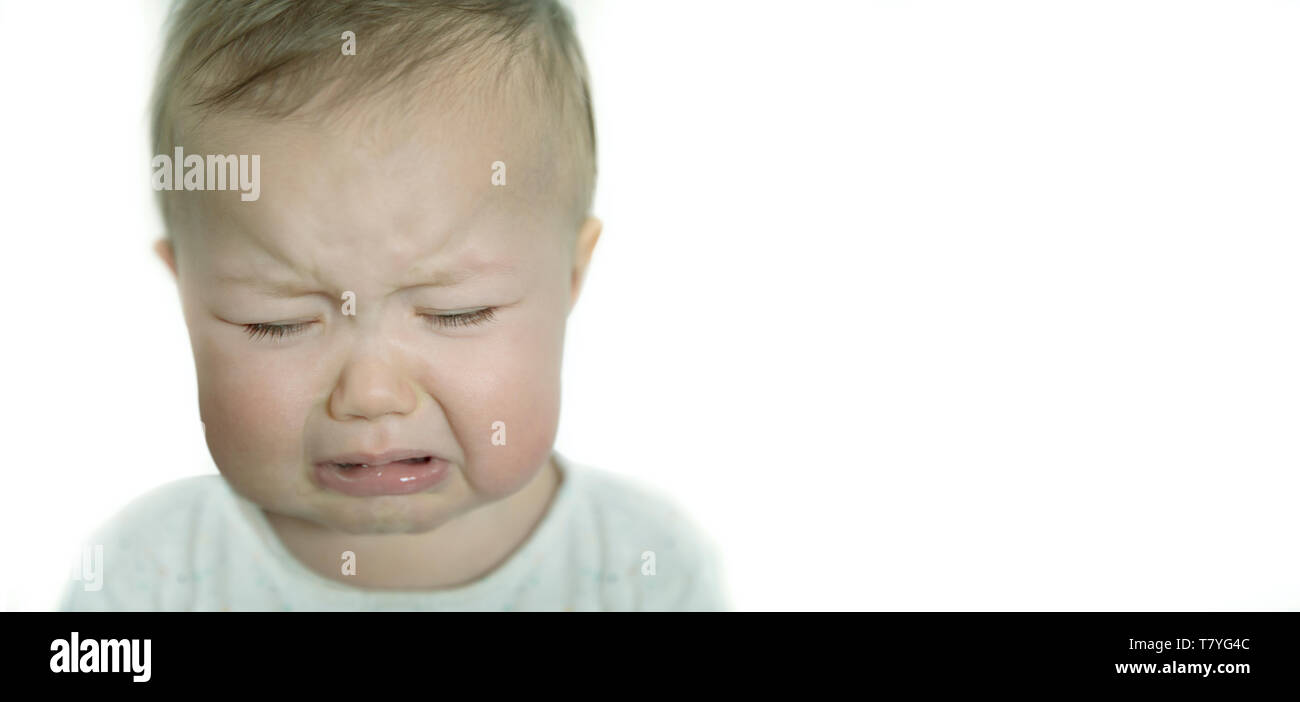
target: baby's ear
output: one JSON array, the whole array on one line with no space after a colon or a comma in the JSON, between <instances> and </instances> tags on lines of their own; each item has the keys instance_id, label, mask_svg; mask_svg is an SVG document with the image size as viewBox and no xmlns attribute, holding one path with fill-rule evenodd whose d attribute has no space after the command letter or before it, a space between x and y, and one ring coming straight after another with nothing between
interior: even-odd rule
<instances>
[{"instance_id":1,"label":"baby's ear","mask_svg":"<svg viewBox=\"0 0 1300 702\"><path fill-rule=\"evenodd\" d=\"M177 270L175 262L174 250L169 238L163 237L156 242L154 246L154 251L172 272L174 277L177 277Z\"/></svg>"},{"instance_id":2,"label":"baby's ear","mask_svg":"<svg viewBox=\"0 0 1300 702\"><path fill-rule=\"evenodd\" d=\"M574 252L575 256L572 275L570 310L575 305L580 293L594 248L602 230L602 223L598 218L588 217L584 222L578 234Z\"/></svg>"}]
</instances>

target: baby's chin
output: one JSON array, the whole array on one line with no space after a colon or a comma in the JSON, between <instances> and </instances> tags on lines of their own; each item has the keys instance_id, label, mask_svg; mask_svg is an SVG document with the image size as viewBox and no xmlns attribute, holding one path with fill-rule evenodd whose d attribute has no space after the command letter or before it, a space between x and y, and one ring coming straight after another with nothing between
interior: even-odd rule
<instances>
[{"instance_id":1,"label":"baby's chin","mask_svg":"<svg viewBox=\"0 0 1300 702\"><path fill-rule=\"evenodd\" d=\"M233 488L245 498L261 507L265 512L302 521L318 528L349 535L419 534L435 530L457 517L464 508L457 505L460 501L445 492L384 496L358 497L339 494L313 484L300 486L297 490L280 490L247 486L241 487L238 482L226 476Z\"/></svg>"},{"instance_id":2,"label":"baby's chin","mask_svg":"<svg viewBox=\"0 0 1300 702\"><path fill-rule=\"evenodd\" d=\"M410 495L361 498L345 497L314 510L320 525L334 530L352 535L381 534L421 534L437 529L459 515L450 512L452 507L442 495L414 494Z\"/></svg>"},{"instance_id":3,"label":"baby's chin","mask_svg":"<svg viewBox=\"0 0 1300 702\"><path fill-rule=\"evenodd\" d=\"M270 509L284 515L299 518L331 531L352 535L421 534L435 530L458 516L442 496L422 494L361 498L331 496L319 503L287 507L285 511Z\"/></svg>"}]
</instances>

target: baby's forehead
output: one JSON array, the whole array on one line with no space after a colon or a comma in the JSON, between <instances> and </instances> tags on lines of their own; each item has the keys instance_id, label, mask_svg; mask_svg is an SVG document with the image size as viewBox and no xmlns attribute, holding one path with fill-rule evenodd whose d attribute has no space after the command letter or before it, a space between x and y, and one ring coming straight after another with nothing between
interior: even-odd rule
<instances>
[{"instance_id":1,"label":"baby's forehead","mask_svg":"<svg viewBox=\"0 0 1300 702\"><path fill-rule=\"evenodd\" d=\"M271 118L235 112L204 115L193 123L187 142L215 153L261 153L264 166L271 175L293 175L291 167L304 171L349 167L353 171L420 170L430 174L454 176L463 188L477 189L483 185L517 191L514 202L549 184L545 168L556 163L555 145L540 123L545 117L529 110L527 105L505 97L484 98L449 88L435 92L426 88L427 95L412 94L408 91L357 100L327 109L313 110L311 104L288 118ZM494 164L502 163L517 177L493 183Z\"/></svg>"},{"instance_id":2,"label":"baby's forehead","mask_svg":"<svg viewBox=\"0 0 1300 702\"><path fill-rule=\"evenodd\" d=\"M201 198L208 223L237 220L256 230L291 235L310 233L360 236L393 242L401 232L446 233L462 230L467 234L496 227L545 227L566 215L548 166L553 157L527 116L502 104L440 102L431 97L416 103L390 100L350 106L345 110L299 118L269 119L235 114L208 116L191 134L187 149L203 153L259 155L261 198L249 203L225 193L207 193Z\"/></svg>"}]
</instances>

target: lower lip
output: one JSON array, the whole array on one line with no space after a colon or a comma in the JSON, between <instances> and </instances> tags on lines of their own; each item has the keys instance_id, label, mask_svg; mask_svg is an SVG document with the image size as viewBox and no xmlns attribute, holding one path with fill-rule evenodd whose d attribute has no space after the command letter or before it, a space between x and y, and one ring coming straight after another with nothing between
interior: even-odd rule
<instances>
[{"instance_id":1,"label":"lower lip","mask_svg":"<svg viewBox=\"0 0 1300 702\"><path fill-rule=\"evenodd\" d=\"M391 462L386 464L347 468L327 463L318 463L315 467L315 475L324 487L347 495L360 497L402 495L421 492L440 484L450 472L450 464L444 459L432 458L426 463Z\"/></svg>"}]
</instances>

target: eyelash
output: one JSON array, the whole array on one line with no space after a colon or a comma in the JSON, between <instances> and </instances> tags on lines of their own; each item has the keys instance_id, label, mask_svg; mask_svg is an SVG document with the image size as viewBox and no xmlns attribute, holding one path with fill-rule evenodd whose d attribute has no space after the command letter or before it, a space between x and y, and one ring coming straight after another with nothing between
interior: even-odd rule
<instances>
[{"instance_id":1,"label":"eyelash","mask_svg":"<svg viewBox=\"0 0 1300 702\"><path fill-rule=\"evenodd\" d=\"M250 339L257 340L269 336L274 339L278 339L300 333L313 322L302 322L304 323L282 324L256 323L243 325L249 335Z\"/></svg>"},{"instance_id":2,"label":"eyelash","mask_svg":"<svg viewBox=\"0 0 1300 702\"><path fill-rule=\"evenodd\" d=\"M494 319L496 308L488 307L476 311L454 314L420 314L430 325L445 328L473 326L483 324ZM269 337L276 340L301 333L314 322L303 322L288 324L254 323L243 325L251 340L257 340Z\"/></svg>"},{"instance_id":3,"label":"eyelash","mask_svg":"<svg viewBox=\"0 0 1300 702\"><path fill-rule=\"evenodd\" d=\"M494 319L496 308L488 307L480 310L450 315L426 314L421 314L431 325L442 327L456 327L473 326L483 324Z\"/></svg>"}]
</instances>

